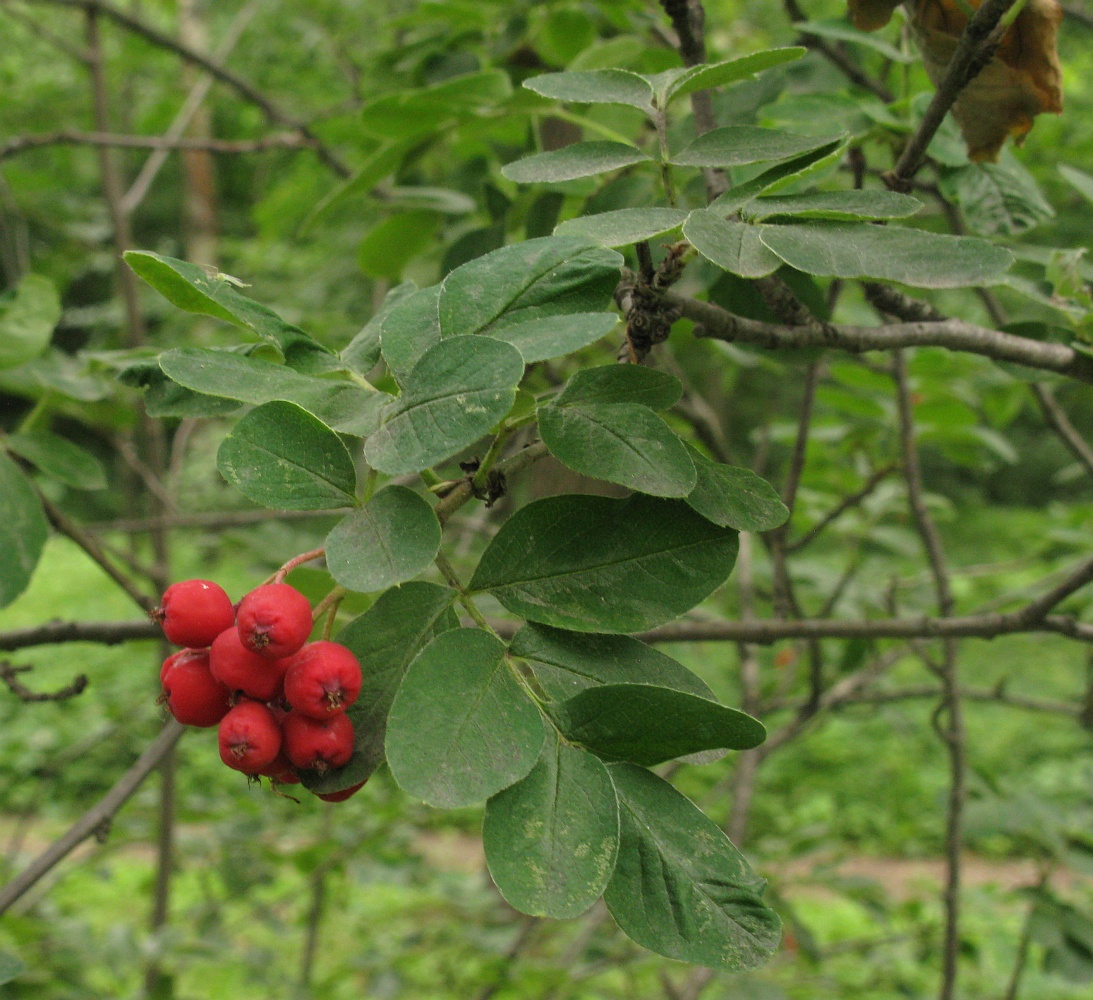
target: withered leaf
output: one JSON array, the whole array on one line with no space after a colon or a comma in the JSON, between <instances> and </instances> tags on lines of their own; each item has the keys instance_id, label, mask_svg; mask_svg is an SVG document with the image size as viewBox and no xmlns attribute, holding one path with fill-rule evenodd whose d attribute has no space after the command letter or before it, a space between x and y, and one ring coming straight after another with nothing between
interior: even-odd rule
<instances>
[{"instance_id":1,"label":"withered leaf","mask_svg":"<svg viewBox=\"0 0 1093 1000\"><path fill-rule=\"evenodd\" d=\"M1057 0L1029 0L1006 32L993 59L959 94L952 111L974 161L995 161L1008 135L1020 144L1032 127L1035 114L1062 112L1061 72L1056 43L1062 12ZM922 56L925 68L934 84L939 85L969 18L957 0L914 0L905 5L909 13L911 27ZM897 5L887 0L848 0L854 25L863 30L875 30L887 23ZM967 0L972 8L978 8L983 0Z\"/></svg>"}]
</instances>

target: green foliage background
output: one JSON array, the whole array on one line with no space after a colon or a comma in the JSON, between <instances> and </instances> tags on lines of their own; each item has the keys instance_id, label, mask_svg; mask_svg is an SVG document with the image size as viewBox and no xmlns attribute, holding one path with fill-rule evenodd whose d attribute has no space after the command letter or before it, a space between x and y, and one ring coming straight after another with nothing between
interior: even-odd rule
<instances>
[{"instance_id":1,"label":"green foliage background","mask_svg":"<svg viewBox=\"0 0 1093 1000\"><path fill-rule=\"evenodd\" d=\"M307 920L320 876L326 915L311 996L463 997L613 997L658 995L690 970L642 951L601 918L527 926L492 889L479 852L480 809L438 813L400 793L386 769L336 811L276 798L221 768L206 734L192 733L179 750L179 870L168 930L153 939L141 908L152 887L157 788L150 782L118 818L107 844L89 846L0 923L0 950L18 955L29 971L1 989L13 997L138 997L147 960L160 956L177 997L294 997ZM941 916L936 877L906 877L907 862L940 857L946 764L930 723L931 701L904 701L845 709L769 759L758 779L745 853L770 884L788 935L773 964L743 977L717 977L704 996L779 998L930 996L936 987ZM655 195L651 174L563 182L552 197L505 182L499 167L530 151L526 116L458 115L453 128L407 136L410 153L377 195L348 190L308 151L217 157L220 268L252 285L245 291L334 350L348 344L399 279L426 286L484 250L549 232L554 217L645 203ZM384 151L379 102L467 73L499 66L515 80L551 70L624 64L650 73L679 63L653 36L662 12L647 2L286 3L267 0L230 58L231 69L273 96L358 167ZM1034 408L1024 380L984 360L925 348L911 357L926 483L953 564L958 613L1018 592L1087 552L1093 490ZM1058 897L1089 913L1089 735L1071 718L968 703L973 805L968 840L987 877L969 884L962 950L964 996L995 997L1004 991L1036 867L1070 834ZM26 706L0 698L0 842L8 875L103 793L159 727L153 645L44 647L12 656L44 691L87 672L93 684L74 702ZM983 195L984 170L963 164L956 132L945 131L939 186L959 203L970 231L1005 240L1019 258L1008 287L995 289L1013 320L1085 330L1080 302L1062 311L1043 247L1076 249L1090 243L1088 202L1058 170L1060 162L1093 173L1088 26L1068 19L1061 34L1067 112L1040 118L1024 149L1004 155L1007 183L1024 191L998 204ZM111 238L93 150L54 145L1 161L0 202L6 285L13 286L19 254L61 290L64 315L52 343L63 352L110 352L123 346ZM738 466L761 462L776 484L793 442L802 359L697 340L679 323L669 344L678 371L723 417L727 451ZM863 564L839 605L847 618L875 614L890 592L908 612L930 607L930 591L899 487L884 485L796 562L802 600L818 606L852 559ZM794 523L803 532L896 451L890 379L858 359L830 355ZM844 128L861 138L870 165L888 167L908 104L886 109L814 54L717 98L718 111L736 120L825 135ZM93 129L85 71L11 13L0 4L0 83L0 141L57 127ZM117 387L107 355L78 376L82 397L60 401L53 428L104 461L110 488L91 492L42 481L49 496L89 523L134 515L132 477L113 449L135 426L137 390ZM1088 678L1086 656L1061 640L1024 636L962 645L962 675L969 687L1080 704ZM179 535L173 575L212 577L238 597L290 554L319 545L334 521L312 520ZM52 539L28 591L0 615L4 631L62 617L89 621L133 614L72 544ZM107 58L120 132L162 134L181 96L178 61L124 32L107 32ZM710 59L793 43L794 33L777 3L707 3ZM187 511L248 507L215 471L215 455L230 423L212 421L195 437L179 480ZM134 246L181 258L179 157L173 156L134 219ZM150 294L143 299L154 345L211 347L237 342L229 327L193 319ZM739 704L735 649L712 644L666 647L730 705ZM1085 996L1093 939L1078 937L1087 959L1061 976L1036 943L1024 995L1051 1000ZM731 761L678 771L674 782L720 823L728 818ZM210 99L216 136L255 138L269 131L259 111L218 86ZM801 650L787 644L758 651L768 698L802 692ZM71 12L37 4L18 8L76 46L82 34ZM37 390L1 372L5 430L25 414ZM991 320L970 291L933 292L938 308L978 323ZM1093 408L1086 388L1061 384L1057 393L1080 430L1093 434ZM592 107L586 115L601 128L632 135L641 120L634 108ZM916 108L930 87L915 61L888 75ZM615 345L602 343L556 364L559 381L585 365L610 363ZM837 307L842 322L874 321L859 291L848 285ZM930 679L910 656L890 672L892 688L921 686ZM739 308L749 289L725 274L710 297ZM852 671L872 649L840 640L834 662ZM739 614L731 583L705 606L711 614ZM488 534L483 522L465 532L462 556L478 555ZM144 4L141 15L170 30L174 4ZM210 36L219 38L238 6L208 9ZM951 224L934 202L915 223L945 233ZM290 579L318 597L329 581L304 569ZM681 113L669 141L684 146L693 128ZM810 18L842 17L841 5L813 3ZM758 589L770 591L769 567L758 561ZM120 153L130 178L144 154ZM884 54L864 51L865 64L879 72ZM1088 598L1074 598L1065 610L1081 614Z\"/></svg>"}]
</instances>

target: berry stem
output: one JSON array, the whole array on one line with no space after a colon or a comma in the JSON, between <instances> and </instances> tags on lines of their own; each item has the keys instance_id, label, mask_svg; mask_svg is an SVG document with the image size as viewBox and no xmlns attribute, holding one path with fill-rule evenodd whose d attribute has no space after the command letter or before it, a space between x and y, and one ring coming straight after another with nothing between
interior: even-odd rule
<instances>
[{"instance_id":1,"label":"berry stem","mask_svg":"<svg viewBox=\"0 0 1093 1000\"><path fill-rule=\"evenodd\" d=\"M271 582L276 583L282 583L289 572L298 566L313 560L321 558L325 556L325 548L320 548L300 554L294 557L283 564L280 568L273 576Z\"/></svg>"},{"instance_id":2,"label":"berry stem","mask_svg":"<svg viewBox=\"0 0 1093 1000\"><path fill-rule=\"evenodd\" d=\"M332 628L333 617L340 603L348 593L347 589L339 585L332 588L314 608L312 616L314 621L318 621L321 616L329 610L333 612L328 626ZM328 638L327 627L324 627L323 639Z\"/></svg>"}]
</instances>

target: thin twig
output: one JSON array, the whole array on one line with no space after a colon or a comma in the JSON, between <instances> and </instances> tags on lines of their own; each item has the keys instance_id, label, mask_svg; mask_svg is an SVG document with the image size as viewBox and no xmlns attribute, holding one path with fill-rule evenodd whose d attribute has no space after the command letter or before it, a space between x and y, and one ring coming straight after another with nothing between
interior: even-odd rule
<instances>
[{"instance_id":1,"label":"thin twig","mask_svg":"<svg viewBox=\"0 0 1093 1000\"><path fill-rule=\"evenodd\" d=\"M823 531L846 512L856 507L871 495L882 482L896 470L897 466L890 464L875 470L866 481L861 488L846 496L807 532L799 538L786 544L786 553L792 553L804 548L817 538Z\"/></svg>"},{"instance_id":2,"label":"thin twig","mask_svg":"<svg viewBox=\"0 0 1093 1000\"><path fill-rule=\"evenodd\" d=\"M172 719L131 767L122 776L99 802L81 816L65 834L46 849L18 876L0 890L0 915L5 912L43 877L85 840L92 836L105 837L113 817L173 748L184 731L184 727Z\"/></svg>"},{"instance_id":3,"label":"thin twig","mask_svg":"<svg viewBox=\"0 0 1093 1000\"><path fill-rule=\"evenodd\" d=\"M309 148L309 144L293 133L278 133L255 140L226 140L161 136L128 135L105 132L88 132L66 129L53 132L13 137L0 145L0 161L27 151L57 145L80 145L103 148L128 148L164 151L179 150L196 150L227 154L249 154L268 150Z\"/></svg>"},{"instance_id":4,"label":"thin twig","mask_svg":"<svg viewBox=\"0 0 1093 1000\"><path fill-rule=\"evenodd\" d=\"M29 666L14 666L6 661L0 661L0 678L12 693L22 702L31 703L67 700L82 693L88 685L88 677L81 673L68 685L49 693L43 693L32 691L19 681L18 675L32 670Z\"/></svg>"},{"instance_id":5,"label":"thin twig","mask_svg":"<svg viewBox=\"0 0 1093 1000\"><path fill-rule=\"evenodd\" d=\"M1037 400L1045 419L1089 475L1093 475L1093 450L1078 430L1074 426L1048 386L1038 382L1031 385L1031 389Z\"/></svg>"}]
</instances>

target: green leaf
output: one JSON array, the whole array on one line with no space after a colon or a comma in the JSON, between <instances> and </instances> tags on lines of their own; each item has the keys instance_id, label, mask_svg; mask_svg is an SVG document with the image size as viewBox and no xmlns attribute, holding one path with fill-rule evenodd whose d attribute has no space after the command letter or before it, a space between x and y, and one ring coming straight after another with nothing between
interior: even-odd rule
<instances>
[{"instance_id":1,"label":"green leaf","mask_svg":"<svg viewBox=\"0 0 1093 1000\"><path fill-rule=\"evenodd\" d=\"M398 280L407 264L435 244L440 218L436 211L416 210L391 215L379 222L364 237L358 250L357 261L363 272L371 277Z\"/></svg>"},{"instance_id":2,"label":"green leaf","mask_svg":"<svg viewBox=\"0 0 1093 1000\"><path fill-rule=\"evenodd\" d=\"M387 206L411 209L420 209L446 215L464 215L474 212L477 206L474 199L460 191L447 188L424 186L398 186L385 188L382 193L382 203Z\"/></svg>"},{"instance_id":3,"label":"green leaf","mask_svg":"<svg viewBox=\"0 0 1093 1000\"><path fill-rule=\"evenodd\" d=\"M508 343L517 348L526 364L564 356L594 343L613 330L620 322L616 313L595 312L591 313L578 313L534 319L491 331L491 337Z\"/></svg>"},{"instance_id":4,"label":"green leaf","mask_svg":"<svg viewBox=\"0 0 1093 1000\"><path fill-rule=\"evenodd\" d=\"M490 873L502 895L513 907L527 914L562 919L578 916L592 905L605 888L614 866L619 840L619 810L614 786L604 764L584 750L561 743L552 732L544 743L538 762L526 777L488 800L483 827L483 843Z\"/></svg>"},{"instance_id":5,"label":"green leaf","mask_svg":"<svg viewBox=\"0 0 1093 1000\"><path fill-rule=\"evenodd\" d=\"M543 317L605 309L611 302L623 260L617 252L591 245L587 240L553 236L504 247L468 262L450 273L442 283L439 304L439 323L442 336L495 332L505 327Z\"/></svg>"},{"instance_id":6,"label":"green leaf","mask_svg":"<svg viewBox=\"0 0 1093 1000\"><path fill-rule=\"evenodd\" d=\"M1020 234L1054 218L1055 212L1047 202L1031 174L1013 157L1009 156L996 163L977 163L943 174L939 186L944 196L958 204L969 227L975 232L984 236Z\"/></svg>"},{"instance_id":7,"label":"green leaf","mask_svg":"<svg viewBox=\"0 0 1093 1000\"><path fill-rule=\"evenodd\" d=\"M325 543L328 568L334 579L348 589L365 593L379 591L412 579L431 566L439 550L441 539L441 528L433 509L423 497L406 487L391 484L376 493L368 502L345 517L329 534Z\"/></svg>"},{"instance_id":8,"label":"green leaf","mask_svg":"<svg viewBox=\"0 0 1093 1000\"><path fill-rule=\"evenodd\" d=\"M18 957L6 952L0 952L0 985L10 982L27 971L26 966Z\"/></svg>"},{"instance_id":9,"label":"green leaf","mask_svg":"<svg viewBox=\"0 0 1093 1000\"><path fill-rule=\"evenodd\" d=\"M356 504L355 490L356 480L353 461L339 436L314 416L294 403L275 401L257 407L242 418L224 440L218 452L217 465L223 476L254 502L269 508L291 510L311 510L334 509Z\"/></svg>"},{"instance_id":10,"label":"green leaf","mask_svg":"<svg viewBox=\"0 0 1093 1000\"><path fill-rule=\"evenodd\" d=\"M1058 169L1060 174L1072 187L1088 201L1093 202L1093 177L1087 173L1064 164L1059 164Z\"/></svg>"},{"instance_id":11,"label":"green leaf","mask_svg":"<svg viewBox=\"0 0 1093 1000\"><path fill-rule=\"evenodd\" d=\"M692 508L715 524L743 531L758 532L771 530L783 524L789 517L789 512L772 486L750 470L712 461L691 448L691 457L697 470L697 485L686 501Z\"/></svg>"},{"instance_id":12,"label":"green leaf","mask_svg":"<svg viewBox=\"0 0 1093 1000\"><path fill-rule=\"evenodd\" d=\"M620 803L621 839L616 867L603 897L618 926L640 945L666 957L739 972L765 963L780 941L780 920L761 900L765 882L755 874L718 826L667 782L645 770L626 763L609 766Z\"/></svg>"},{"instance_id":13,"label":"green leaf","mask_svg":"<svg viewBox=\"0 0 1093 1000\"><path fill-rule=\"evenodd\" d=\"M532 155L510 163L501 169L503 176L516 183L527 184L542 182L553 183L600 174L650 160L640 149L623 143L607 141L587 141L575 143L560 149Z\"/></svg>"},{"instance_id":14,"label":"green leaf","mask_svg":"<svg viewBox=\"0 0 1093 1000\"><path fill-rule=\"evenodd\" d=\"M699 677L670 657L634 638L623 635L603 635L567 631L529 622L517 632L510 644L509 654L529 662L544 692L552 701L564 701L589 688L605 684L650 684L685 692L713 700L713 692Z\"/></svg>"},{"instance_id":15,"label":"green leaf","mask_svg":"<svg viewBox=\"0 0 1093 1000\"><path fill-rule=\"evenodd\" d=\"M759 198L749 202L742 209L743 214L750 219L759 220L774 216L796 216L825 219L889 219L909 217L922 209L922 203L915 198L894 192L880 191L846 190L842 191L813 191L799 195Z\"/></svg>"},{"instance_id":16,"label":"green leaf","mask_svg":"<svg viewBox=\"0 0 1093 1000\"><path fill-rule=\"evenodd\" d=\"M394 778L405 791L434 806L451 808L479 803L526 776L535 765L545 737L543 718L505 663L505 647L497 638L479 629L457 629L436 637L409 667L390 710L387 735L387 758Z\"/></svg>"},{"instance_id":17,"label":"green leaf","mask_svg":"<svg viewBox=\"0 0 1093 1000\"><path fill-rule=\"evenodd\" d=\"M717 198L707 207L721 217L736 211L763 192L780 190L791 184L795 184L815 171L826 169L829 164L842 158L845 146L844 140L839 138L798 157L769 168L750 180L735 186Z\"/></svg>"},{"instance_id":18,"label":"green leaf","mask_svg":"<svg viewBox=\"0 0 1093 1000\"><path fill-rule=\"evenodd\" d=\"M555 230L555 235L583 239L609 247L628 246L643 240L647 240L679 228L688 214L679 209L651 207L621 209L577 218L561 223Z\"/></svg>"},{"instance_id":19,"label":"green leaf","mask_svg":"<svg viewBox=\"0 0 1093 1000\"><path fill-rule=\"evenodd\" d=\"M742 712L720 705L715 701L672 689L642 684L610 684L586 689L553 709L552 714L566 737L609 759L650 766L700 751L723 749L743 750L756 747L766 739L766 728L757 720Z\"/></svg>"},{"instance_id":20,"label":"green leaf","mask_svg":"<svg viewBox=\"0 0 1093 1000\"><path fill-rule=\"evenodd\" d=\"M244 296L237 291L230 276L217 273L211 275L201 266L146 251L126 251L124 260L136 274L175 306L187 312L213 317L250 331L274 346L285 356L294 348L329 353L324 347L298 328L284 320L269 308Z\"/></svg>"},{"instance_id":21,"label":"green leaf","mask_svg":"<svg viewBox=\"0 0 1093 1000\"><path fill-rule=\"evenodd\" d=\"M761 71L799 59L808 51L802 47L784 47L754 53L738 58L710 64L702 64L691 67L673 81L666 90L664 104L694 92L720 86L750 77Z\"/></svg>"},{"instance_id":22,"label":"green leaf","mask_svg":"<svg viewBox=\"0 0 1093 1000\"><path fill-rule=\"evenodd\" d=\"M365 456L371 467L391 475L417 472L448 457L482 437L506 415L514 403L516 387L523 375L523 360L514 346L488 337L451 337L430 348L407 375L405 392L392 403L383 425L366 441Z\"/></svg>"},{"instance_id":23,"label":"green leaf","mask_svg":"<svg viewBox=\"0 0 1093 1000\"><path fill-rule=\"evenodd\" d=\"M61 317L62 311L60 300L55 285L49 279L37 274L27 274L19 281L12 294L0 296L0 370L16 367L37 358L48 348L53 331Z\"/></svg>"},{"instance_id":24,"label":"green leaf","mask_svg":"<svg viewBox=\"0 0 1093 1000\"><path fill-rule=\"evenodd\" d=\"M454 77L428 87L412 90L401 90L383 96L365 105L361 110L361 121L365 131L390 140L403 140L435 132L445 124L489 113L505 102L511 94L511 85L507 73L498 68Z\"/></svg>"},{"instance_id":25,"label":"green leaf","mask_svg":"<svg viewBox=\"0 0 1093 1000\"><path fill-rule=\"evenodd\" d=\"M622 365L612 364L583 369L574 374L554 401L559 406L587 403L629 403L642 405L657 410L667 409L675 405L682 397L682 383L675 376L658 370L635 365Z\"/></svg>"},{"instance_id":26,"label":"green leaf","mask_svg":"<svg viewBox=\"0 0 1093 1000\"><path fill-rule=\"evenodd\" d=\"M682 166L705 167L730 167L766 161L790 159L834 142L836 137L807 136L747 125L734 125L711 130L697 138L685 148L671 157L671 163Z\"/></svg>"},{"instance_id":27,"label":"green leaf","mask_svg":"<svg viewBox=\"0 0 1093 1000\"><path fill-rule=\"evenodd\" d=\"M542 439L553 456L574 471L656 496L685 497L693 490L696 480L694 466L682 442L665 422L649 407L631 403L607 403L585 402L565 406L560 403L541 408L539 414L539 428Z\"/></svg>"},{"instance_id":28,"label":"green leaf","mask_svg":"<svg viewBox=\"0 0 1093 1000\"><path fill-rule=\"evenodd\" d=\"M344 767L332 769L321 776L314 772L304 772L303 785L318 793L336 792L366 780L384 760L384 744L388 713L407 668L423 647L436 636L460 626L452 607L456 594L448 588L425 582L410 582L384 592L368 610L343 628L335 639L350 649L363 665L363 685L358 699L347 711L354 725L355 743L354 755Z\"/></svg>"},{"instance_id":29,"label":"green leaf","mask_svg":"<svg viewBox=\"0 0 1093 1000\"><path fill-rule=\"evenodd\" d=\"M167 352L159 356L159 367L173 381L195 392L237 400L257 405L276 400L291 402L307 410L329 427L344 433L366 436L378 426L380 411L391 399L387 394L368 390L351 382L303 375L288 367L231 352L192 348L184 348Z\"/></svg>"},{"instance_id":30,"label":"green leaf","mask_svg":"<svg viewBox=\"0 0 1093 1000\"><path fill-rule=\"evenodd\" d=\"M434 285L411 293L393 306L380 322L379 333L383 357L391 371L403 383L413 367L429 348L440 342L441 337L438 314L440 286Z\"/></svg>"},{"instance_id":31,"label":"green leaf","mask_svg":"<svg viewBox=\"0 0 1093 1000\"><path fill-rule=\"evenodd\" d=\"M377 363L381 355L381 346L380 333L383 321L396 305L403 301L417 290L416 285L408 280L392 288L385 297L382 306L353 339L341 352L341 359L353 370L365 376Z\"/></svg>"},{"instance_id":32,"label":"green leaf","mask_svg":"<svg viewBox=\"0 0 1093 1000\"><path fill-rule=\"evenodd\" d=\"M936 234L905 228L859 224L820 222L806 225L763 225L759 227L762 242L792 267L810 274L846 278L873 278L932 288L966 287L987 283L1009 267L1013 258L1007 250L981 239Z\"/></svg>"},{"instance_id":33,"label":"green leaf","mask_svg":"<svg viewBox=\"0 0 1093 1000\"><path fill-rule=\"evenodd\" d=\"M81 490L99 490L107 488L106 472L97 458L65 438L45 430L35 430L13 433L7 440L7 445L10 450L35 465L42 473L65 484Z\"/></svg>"},{"instance_id":34,"label":"green leaf","mask_svg":"<svg viewBox=\"0 0 1093 1000\"><path fill-rule=\"evenodd\" d=\"M412 141L403 140L398 142L386 142L370 155L356 172L318 202L300 225L298 235L305 236L310 232L314 223L332 209L354 195L369 192L381 181L396 170L406 154L413 145Z\"/></svg>"},{"instance_id":35,"label":"green leaf","mask_svg":"<svg viewBox=\"0 0 1093 1000\"><path fill-rule=\"evenodd\" d=\"M648 80L636 73L619 69L604 69L579 72L564 72L539 75L524 81L523 86L545 97L565 102L586 104L595 103L622 104L633 106L649 113L653 111L653 89Z\"/></svg>"},{"instance_id":36,"label":"green leaf","mask_svg":"<svg viewBox=\"0 0 1093 1000\"><path fill-rule=\"evenodd\" d=\"M905 64L912 63L915 58L913 53L902 51L873 32L859 31L844 20L826 19L813 21L795 22L794 27L803 34L849 42L873 49L892 61Z\"/></svg>"},{"instance_id":37,"label":"green leaf","mask_svg":"<svg viewBox=\"0 0 1093 1000\"><path fill-rule=\"evenodd\" d=\"M771 274L781 266L782 260L762 242L757 227L746 223L725 219L712 210L698 209L689 215L684 225L684 235L701 255L723 269L746 278L758 278Z\"/></svg>"},{"instance_id":38,"label":"green leaf","mask_svg":"<svg viewBox=\"0 0 1093 1000\"><path fill-rule=\"evenodd\" d=\"M471 591L490 591L508 610L527 619L577 631L627 633L663 624L695 606L720 585L731 570L737 552L737 532L715 526L681 502L636 494L626 499L571 494L537 500L514 513L491 540L470 583Z\"/></svg>"},{"instance_id":39,"label":"green leaf","mask_svg":"<svg viewBox=\"0 0 1093 1000\"><path fill-rule=\"evenodd\" d=\"M0 451L0 554L0 607L6 607L21 594L28 584L39 559L48 534L48 525L40 502L32 486L13 461Z\"/></svg>"}]
</instances>

